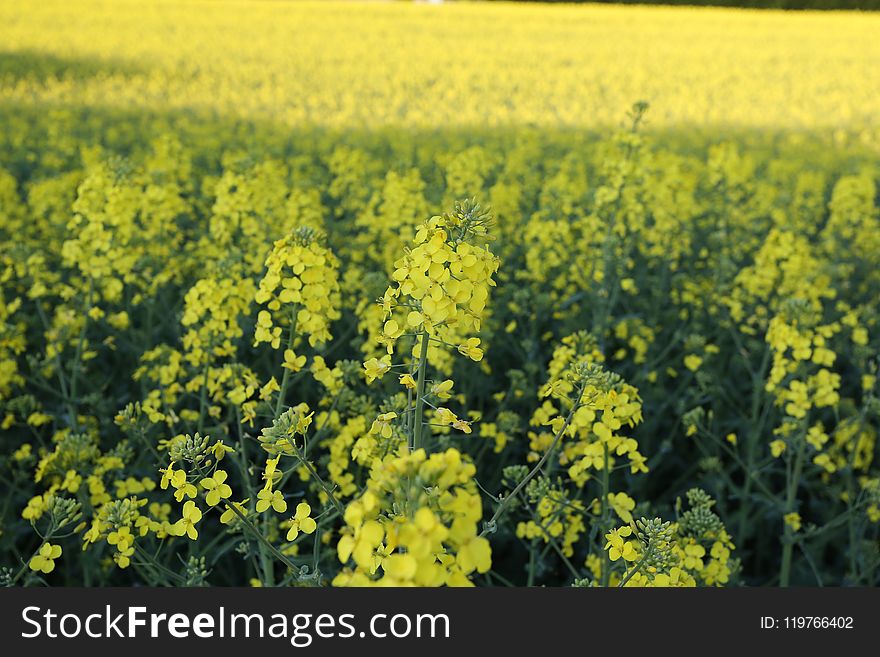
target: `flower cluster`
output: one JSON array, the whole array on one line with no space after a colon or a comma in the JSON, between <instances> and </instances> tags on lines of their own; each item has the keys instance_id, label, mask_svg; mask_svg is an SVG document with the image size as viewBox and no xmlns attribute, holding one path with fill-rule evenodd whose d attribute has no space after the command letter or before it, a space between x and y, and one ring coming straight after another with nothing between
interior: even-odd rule
<instances>
[{"instance_id":1,"label":"flower cluster","mask_svg":"<svg viewBox=\"0 0 880 657\"><path fill-rule=\"evenodd\" d=\"M488 237L488 216L478 205L467 202L456 206L453 212L431 218L415 235L412 249L394 263L393 283L383 295L382 304L386 316L380 341L391 355L394 351L394 343L405 333L425 334L442 342L457 344L460 353L478 362L483 356L479 338L472 334L480 332L482 318L489 296L489 288L495 285L493 278L500 261L486 248L480 248L475 242Z\"/></svg>"},{"instance_id":2,"label":"flower cluster","mask_svg":"<svg viewBox=\"0 0 880 657\"><path fill-rule=\"evenodd\" d=\"M606 536L605 549L611 562L621 562L626 570L614 577L619 586L690 587L698 585L711 586L724 586L739 565L731 556L734 546L719 517L710 510L715 501L699 488L687 492L689 507L675 523L665 522L658 518L651 520L642 518L612 530Z\"/></svg>"},{"instance_id":3,"label":"flower cluster","mask_svg":"<svg viewBox=\"0 0 880 657\"><path fill-rule=\"evenodd\" d=\"M482 516L482 503L474 480L475 468L457 449L427 455L424 450L389 457L373 466L364 495L348 505L345 511L345 527L336 547L341 563L353 562L353 566L342 571L333 582L337 585L356 586L378 585L385 586L468 586L476 574L487 572L491 565L491 550L488 540L478 534L478 524Z\"/></svg>"},{"instance_id":4,"label":"flower cluster","mask_svg":"<svg viewBox=\"0 0 880 657\"><path fill-rule=\"evenodd\" d=\"M257 303L267 307L256 316L255 343L269 342L274 350L280 348L283 327L290 327L291 336L301 333L307 335L311 346L330 340L330 324L339 317L339 302L338 263L336 257L327 249L321 245L321 237L310 228L300 228L275 243L265 262L266 270L255 296ZM285 361L295 361L295 358L285 356Z\"/></svg>"}]
</instances>

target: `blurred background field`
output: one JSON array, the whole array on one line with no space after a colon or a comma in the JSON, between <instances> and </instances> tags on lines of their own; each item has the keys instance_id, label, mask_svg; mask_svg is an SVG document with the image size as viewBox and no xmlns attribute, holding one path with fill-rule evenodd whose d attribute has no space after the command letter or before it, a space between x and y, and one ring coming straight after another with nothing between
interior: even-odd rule
<instances>
[{"instance_id":1,"label":"blurred background field","mask_svg":"<svg viewBox=\"0 0 880 657\"><path fill-rule=\"evenodd\" d=\"M413 3L109 0L48 1L37 3L0 4L0 119L0 163L23 179L42 167L60 171L78 162L83 143L130 154L146 147L145 135L172 131L217 165L221 150L240 147L264 155L326 150L345 142L396 153L401 165L419 158L433 160L435 150L490 142L503 149L519 136L562 145L591 140L625 124L626 109L639 100L652 106L641 127L669 149L698 153L713 143L733 138L754 153L799 152L806 160L841 161L874 156L880 140L880 15L854 12L788 12L714 8L506 3L450 3L440 6Z\"/></svg>"},{"instance_id":2,"label":"blurred background field","mask_svg":"<svg viewBox=\"0 0 880 657\"><path fill-rule=\"evenodd\" d=\"M46 0L39 3L3 3L0 7L0 77L3 105L157 112L195 111L223 118L350 129L390 126L420 128L493 128L515 126L599 128L620 125L621 110L642 99L651 102L650 126L659 129L753 128L794 130L875 128L880 118L880 14L792 12L698 8L512 4L317 3L244 1L181 2L156 0Z\"/></svg>"}]
</instances>

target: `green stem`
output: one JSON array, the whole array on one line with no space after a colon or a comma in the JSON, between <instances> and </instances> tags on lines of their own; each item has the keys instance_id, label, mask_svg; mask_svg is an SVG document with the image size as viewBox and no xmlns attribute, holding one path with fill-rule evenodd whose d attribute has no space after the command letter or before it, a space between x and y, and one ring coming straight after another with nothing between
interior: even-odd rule
<instances>
[{"instance_id":1,"label":"green stem","mask_svg":"<svg viewBox=\"0 0 880 657\"><path fill-rule=\"evenodd\" d=\"M423 419L424 404L425 384L427 365L427 358L429 339L426 331L424 329L421 334L421 338L415 407L413 420L414 424L413 441L412 448L414 452L422 447Z\"/></svg>"},{"instance_id":2,"label":"green stem","mask_svg":"<svg viewBox=\"0 0 880 657\"><path fill-rule=\"evenodd\" d=\"M147 567L161 578L166 586L173 586L172 580L176 580L178 585L185 585L185 579L178 574L172 571L158 562L154 557L135 543L133 545L137 554L143 559L143 565Z\"/></svg>"},{"instance_id":3,"label":"green stem","mask_svg":"<svg viewBox=\"0 0 880 657\"><path fill-rule=\"evenodd\" d=\"M303 466L305 466L309 473L316 481L325 493L340 515L344 515L344 508L339 500L335 496L330 488L317 472L312 464L307 460L299 449L294 444L294 451L297 458Z\"/></svg>"},{"instance_id":4,"label":"green stem","mask_svg":"<svg viewBox=\"0 0 880 657\"><path fill-rule=\"evenodd\" d=\"M750 525L751 515L751 492L754 479L757 475L755 468L758 452L757 448L762 434L765 415L761 410L761 401L763 389L763 382L766 377L766 371L769 364L771 352L769 348L765 348L761 364L758 371L752 375L752 394L750 412L749 432L747 436L745 478L741 498L737 537L740 542L747 542L746 529ZM734 328L731 334L736 335ZM762 419L759 423L759 414Z\"/></svg>"},{"instance_id":5,"label":"green stem","mask_svg":"<svg viewBox=\"0 0 880 657\"><path fill-rule=\"evenodd\" d=\"M251 527L252 531L262 540L260 552L261 564L264 574L264 579L267 586L274 586L274 571L268 550L281 557L286 563L286 560L256 528ZM291 373L290 369L285 366L273 417L278 418L282 411ZM294 305L291 310L290 326L286 348L292 350L296 333L298 314L298 305ZM243 515L239 511L238 515L247 523ZM268 522L268 518L264 522L265 527Z\"/></svg>"},{"instance_id":6,"label":"green stem","mask_svg":"<svg viewBox=\"0 0 880 657\"><path fill-rule=\"evenodd\" d=\"M641 568L644 560L644 558L638 561L626 574L619 584L618 583L618 588L621 588L625 586L631 578L635 576ZM604 575L604 569L603 571L603 577Z\"/></svg>"},{"instance_id":7,"label":"green stem","mask_svg":"<svg viewBox=\"0 0 880 657\"><path fill-rule=\"evenodd\" d=\"M210 361L206 361L203 372L202 383L200 391L199 408L199 418L197 428L199 433L204 435L204 424L207 408L207 391L209 375L209 365Z\"/></svg>"},{"instance_id":8,"label":"green stem","mask_svg":"<svg viewBox=\"0 0 880 657\"><path fill-rule=\"evenodd\" d=\"M226 508L230 510L239 517L245 527L254 534L255 537L264 545L265 545L274 556L288 567L294 570L298 567L294 564L275 547L246 517L235 505L224 501ZM267 582L270 586L274 584L274 577L271 579L272 583Z\"/></svg>"},{"instance_id":9,"label":"green stem","mask_svg":"<svg viewBox=\"0 0 880 657\"><path fill-rule=\"evenodd\" d=\"M82 356L85 346L85 339L89 318L89 314L92 308L93 302L93 293L94 287L93 282L90 278L86 308L83 319L83 325L79 333L74 359L71 368L71 375L69 384L70 398L70 402L73 412L71 420L74 429L78 428L77 406L78 402L77 395L77 385Z\"/></svg>"},{"instance_id":10,"label":"green stem","mask_svg":"<svg viewBox=\"0 0 880 657\"><path fill-rule=\"evenodd\" d=\"M289 381L291 370L285 366L279 391L274 414L275 418L279 416L283 407L285 397ZM292 349L295 337L298 315L298 305L294 305L291 312L291 324L286 349Z\"/></svg>"},{"instance_id":11,"label":"green stem","mask_svg":"<svg viewBox=\"0 0 880 657\"><path fill-rule=\"evenodd\" d=\"M610 507L608 499L610 484L610 474L609 451L607 443L603 443L604 462L601 480L602 493L600 499L601 507L600 526L601 524L600 537L600 541L605 532L610 530ZM601 587L607 587L610 580L611 562L609 553L603 549L604 559L601 574Z\"/></svg>"},{"instance_id":12,"label":"green stem","mask_svg":"<svg viewBox=\"0 0 880 657\"><path fill-rule=\"evenodd\" d=\"M530 587L533 586L536 570L536 549L537 543L534 538L531 542L529 552L529 560L527 582L526 586Z\"/></svg>"},{"instance_id":13,"label":"green stem","mask_svg":"<svg viewBox=\"0 0 880 657\"><path fill-rule=\"evenodd\" d=\"M315 584L319 586L320 584L320 574L319 565L320 561L321 529L317 528L314 534L312 561L312 573L315 578Z\"/></svg>"},{"instance_id":14,"label":"green stem","mask_svg":"<svg viewBox=\"0 0 880 657\"><path fill-rule=\"evenodd\" d=\"M413 390L409 387L407 387L407 409L408 411L405 418L405 427L409 442L410 447L412 447L414 439L414 427L415 421L414 410ZM411 360L410 362L409 371L410 376L414 375L415 362ZM409 413L409 409L413 409L413 413Z\"/></svg>"},{"instance_id":15,"label":"green stem","mask_svg":"<svg viewBox=\"0 0 880 657\"><path fill-rule=\"evenodd\" d=\"M855 440L847 460L846 475L845 474L847 495L846 503L848 512L847 524L849 544L849 561L850 577L852 582L858 581L857 534L855 523L855 516L853 512L853 504L856 493L856 486L854 474L855 470L855 459L858 451L859 437L864 429L866 417L863 409L855 436ZM838 431L840 425L838 420Z\"/></svg>"},{"instance_id":16,"label":"green stem","mask_svg":"<svg viewBox=\"0 0 880 657\"><path fill-rule=\"evenodd\" d=\"M243 433L241 429L241 417L239 409L235 409L238 432L238 448L236 456L236 461L249 498L255 503L256 501L256 491L250 478L247 468L247 459L246 446ZM258 542L257 549L260 559L260 569L263 574L263 579L268 582L274 580L274 574L272 568L271 555L263 543Z\"/></svg>"},{"instance_id":17,"label":"green stem","mask_svg":"<svg viewBox=\"0 0 880 657\"><path fill-rule=\"evenodd\" d=\"M802 435L795 459L793 471L789 476L786 497L785 511L786 515L794 511L796 496L802 469L806 443ZM795 539L793 530L784 521L784 531L782 561L780 573L780 587L788 587L790 582L791 566Z\"/></svg>"}]
</instances>

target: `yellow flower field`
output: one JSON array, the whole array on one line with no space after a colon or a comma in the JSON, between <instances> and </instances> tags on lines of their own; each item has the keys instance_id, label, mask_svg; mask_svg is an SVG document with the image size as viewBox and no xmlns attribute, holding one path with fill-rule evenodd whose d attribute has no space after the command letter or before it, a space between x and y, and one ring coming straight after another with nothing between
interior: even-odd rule
<instances>
[{"instance_id":1,"label":"yellow flower field","mask_svg":"<svg viewBox=\"0 0 880 657\"><path fill-rule=\"evenodd\" d=\"M877 461L880 288L880 15L716 9L474 3L98 0L0 3L0 583L11 585L498 586L601 586L876 585L880 579L880 472Z\"/></svg>"},{"instance_id":2,"label":"yellow flower field","mask_svg":"<svg viewBox=\"0 0 880 657\"><path fill-rule=\"evenodd\" d=\"M6 101L162 111L197 109L230 117L342 128L536 125L599 128L619 125L621 109L644 97L652 102L651 124L656 127L733 126L810 129L818 127L875 129L880 115L880 41L880 15L850 13L796 13L650 7L550 6L497 3L437 6L402 3L355 3L231 1L47 0L36 4L4 3L1 10Z\"/></svg>"}]
</instances>

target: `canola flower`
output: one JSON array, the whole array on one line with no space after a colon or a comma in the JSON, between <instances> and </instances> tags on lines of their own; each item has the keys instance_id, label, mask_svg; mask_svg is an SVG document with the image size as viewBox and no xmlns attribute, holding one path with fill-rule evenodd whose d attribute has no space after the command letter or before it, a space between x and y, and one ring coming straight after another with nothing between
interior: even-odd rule
<instances>
[{"instance_id":1,"label":"canola flower","mask_svg":"<svg viewBox=\"0 0 880 657\"><path fill-rule=\"evenodd\" d=\"M376 302L378 331L358 322L353 326L363 342L376 341L378 354L363 361L327 361L324 343L333 342L330 326L344 318L338 260L312 229L296 229L270 247L262 278L200 278L183 293L178 345L162 344L146 348L131 376L146 385L144 396L119 411L112 423L127 438L105 452L100 441L100 417L79 414L73 404L61 404L70 425L54 428L51 451L24 445L13 455L20 473L30 464L40 493L27 500L21 518L55 530L57 497L87 492L94 516L76 527L87 553L97 542L107 542L115 570L165 584L190 582L191 571L175 572L168 560L179 540L196 544L229 531L255 558L252 572L261 583L361 585L466 585L493 582L492 541L510 535L532 556L524 584L540 581L540 559L558 559L567 580L582 586L722 586L741 576L733 536L711 507L716 503L702 491L687 493L691 508L669 523L640 519L652 502L639 499L632 482L654 476L638 433L646 418L644 393L684 377L683 400L713 390L703 371L750 340L761 359L750 363L752 411L759 422L778 421L762 458L755 427L720 434L714 427L716 408L695 407L682 414L681 440L697 441L705 473L716 472L721 458L747 473L750 459L780 459L786 473L784 489L775 494L766 479L753 484L762 503L779 506L781 582L792 579L795 542L808 539L816 526L800 512L803 485L827 486L836 474L846 516L870 529L878 521L876 478L872 477L874 375L869 358L871 316L866 306L841 302L833 282L854 267L848 261L839 272L819 249L807 244L812 260L759 264L772 247L775 233L755 253L756 262L731 275L721 295L701 311L726 323L728 335L698 336L662 345L662 325L615 317L632 297L604 298L602 322L555 340L547 333L546 373L529 387L525 371L509 370L506 387L486 396L468 385L467 367L489 382L494 376L489 336L517 334L524 302L515 288L502 298L501 310L490 311L490 290L509 280L493 251L490 216L474 202L463 202L416 228L403 256L388 264L391 284ZM845 381L837 367L840 352L860 357L864 373L856 384L864 405L847 407L837 423L824 410L841 406ZM519 448L525 465L503 468L494 494L477 487L474 461ZM6 422L51 430L59 422L26 397L11 397ZM103 317L98 314L76 328L83 334L75 368L86 371L105 356L86 354ZM42 377L72 383L77 370L57 367L63 350L53 345ZM25 572L53 573L55 548L38 549ZM679 323L701 306L686 284L676 294ZM799 284L796 266L822 271L821 286ZM155 478L129 474L129 463L156 462ZM264 365L241 362L268 342ZM788 276L794 285L758 283L758 276ZM592 304L574 304L570 312L597 319ZM248 435L255 422L262 425L258 440L261 462ZM611 261L599 260L604 272L619 256L620 243L611 241ZM622 368L641 382L638 389L609 368ZM605 274L594 280L594 294L609 293ZM677 367L663 360L671 348L681 350ZM470 397L490 403L489 413L467 403ZM167 556L151 552L155 540L168 544ZM259 337L255 348L243 326L248 323ZM291 497L306 496L289 516ZM569 278L565 294L585 283ZM623 293L648 287L620 284ZM546 303L565 303L557 291ZM550 318L565 327L564 312ZM500 252L517 257L503 242Z\"/></svg>"},{"instance_id":2,"label":"canola flower","mask_svg":"<svg viewBox=\"0 0 880 657\"><path fill-rule=\"evenodd\" d=\"M240 4L205 12L199 3L121 2L90 23L99 1L0 7L6 45L0 116L0 469L9 494L0 515L0 582L11 584L345 586L449 585L722 586L759 583L876 585L879 581L880 479L877 462L878 241L876 98L874 16L790 15L660 8L458 5L267 3L251 7L220 53L215 37ZM172 43L156 7L192 39ZM709 59L692 52L722 42ZM60 15L72 27L59 38Z\"/></svg>"},{"instance_id":3,"label":"canola flower","mask_svg":"<svg viewBox=\"0 0 880 657\"><path fill-rule=\"evenodd\" d=\"M474 466L463 459L459 451L452 449L428 456L422 448L414 453L384 460L373 467L365 494L346 508L344 533L337 546L340 562L354 561L354 568L342 570L333 584L351 586L379 585L462 586L471 585L470 574L486 573L491 565L491 550L488 540L477 533L481 512L481 505L474 481ZM389 500L403 500L396 513L379 516L383 509L389 509Z\"/></svg>"},{"instance_id":4,"label":"canola flower","mask_svg":"<svg viewBox=\"0 0 880 657\"><path fill-rule=\"evenodd\" d=\"M35 7L12 4L0 9L6 44L17 51L47 54L35 75L15 76L5 90L10 103L104 106L173 112L207 105L221 114L258 121L269 118L289 126L305 124L330 127L367 126L423 127L514 124L549 126L609 127L619 125L619 109L642 97L659 104L654 122L665 127L731 125L805 129L851 125L876 133L878 74L875 67L879 17L869 12L799 12L793 15L749 11L658 7L568 6L486 3L438 7L409 3L380 4L303 2L288 6L237 1L209 13L201 1L127 3L108 12L102 0L48 0ZM167 46L175 38L172 25L188 34L187 42ZM489 113L485 98L505 100ZM230 34L229 20L246 28ZM71 62L70 76L65 76L65 59ZM442 89L443 101L438 103L434 91Z\"/></svg>"},{"instance_id":5,"label":"canola flower","mask_svg":"<svg viewBox=\"0 0 880 657\"><path fill-rule=\"evenodd\" d=\"M30 559L28 566L31 570L47 574L53 571L55 567L55 562L62 554L62 550L61 546L47 543L41 547L36 555Z\"/></svg>"}]
</instances>

